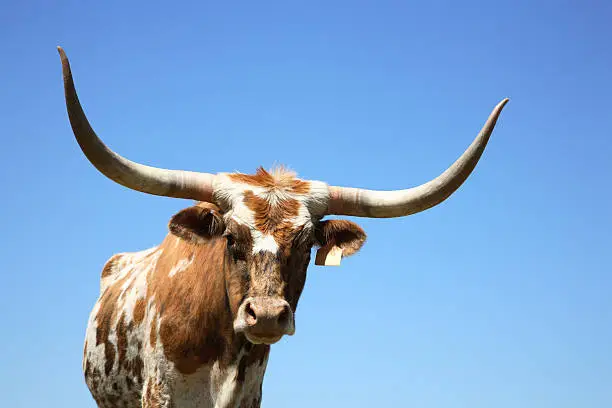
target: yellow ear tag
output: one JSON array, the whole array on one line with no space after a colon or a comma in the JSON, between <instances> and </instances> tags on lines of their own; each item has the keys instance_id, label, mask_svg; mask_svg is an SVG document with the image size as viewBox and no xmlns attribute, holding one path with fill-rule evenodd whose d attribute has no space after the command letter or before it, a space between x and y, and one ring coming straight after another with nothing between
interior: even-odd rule
<instances>
[{"instance_id":1,"label":"yellow ear tag","mask_svg":"<svg viewBox=\"0 0 612 408\"><path fill-rule=\"evenodd\" d=\"M326 266L339 266L342 258L343 249L335 245L330 247L325 246L318 249L315 261L315 265Z\"/></svg>"}]
</instances>

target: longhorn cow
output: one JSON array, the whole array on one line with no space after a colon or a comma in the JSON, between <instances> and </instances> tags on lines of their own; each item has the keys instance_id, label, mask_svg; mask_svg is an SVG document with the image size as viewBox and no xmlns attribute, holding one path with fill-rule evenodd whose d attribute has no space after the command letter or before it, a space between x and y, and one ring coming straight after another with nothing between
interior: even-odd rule
<instances>
[{"instance_id":1,"label":"longhorn cow","mask_svg":"<svg viewBox=\"0 0 612 408\"><path fill-rule=\"evenodd\" d=\"M102 268L100 295L90 315L85 339L83 369L88 388L99 407L260 407L262 384L271 344L295 331L294 313L305 282L312 246L318 246L322 265L327 254L350 256L360 249L366 238L365 232L354 222L343 220L323 220L327 214L378 218L407 216L433 207L448 198L469 176L482 154L507 98L496 106L478 136L460 158L438 177L420 186L398 191L378 191L327 185L323 182L303 180L282 168L267 172L261 168L253 175L238 173L213 174L155 168L132 162L109 149L93 131L78 100L68 60L63 50L58 47L61 58L67 110L74 135L85 156L102 174L127 188L154 195L196 200L197 204L178 212L169 220L169 233L159 246L139 252L115 254Z\"/></svg>"}]
</instances>

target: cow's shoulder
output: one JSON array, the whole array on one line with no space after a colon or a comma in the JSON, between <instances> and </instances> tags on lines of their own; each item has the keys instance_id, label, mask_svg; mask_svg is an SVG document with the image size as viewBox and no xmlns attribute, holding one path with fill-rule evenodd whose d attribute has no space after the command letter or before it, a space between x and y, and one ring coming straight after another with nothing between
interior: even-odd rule
<instances>
[{"instance_id":1,"label":"cow's shoulder","mask_svg":"<svg viewBox=\"0 0 612 408\"><path fill-rule=\"evenodd\" d=\"M146 250L135 252L127 252L115 254L109 258L102 269L101 276L101 286L100 290L102 294L110 286L121 280L125 279L127 275L131 275L138 274L147 270L151 263L157 259L156 254L160 251L160 247L154 247Z\"/></svg>"}]
</instances>

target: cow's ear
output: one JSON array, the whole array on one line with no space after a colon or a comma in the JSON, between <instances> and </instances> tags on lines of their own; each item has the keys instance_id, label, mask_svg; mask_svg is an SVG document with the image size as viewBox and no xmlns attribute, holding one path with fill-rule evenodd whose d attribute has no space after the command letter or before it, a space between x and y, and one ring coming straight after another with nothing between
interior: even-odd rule
<instances>
[{"instance_id":1,"label":"cow's ear","mask_svg":"<svg viewBox=\"0 0 612 408\"><path fill-rule=\"evenodd\" d=\"M315 263L318 265L339 265L340 258L352 255L359 251L366 239L366 234L360 226L350 221L344 220L329 220L321 221L317 226L315 232L315 237L320 248L317 253L317 257Z\"/></svg>"},{"instance_id":2,"label":"cow's ear","mask_svg":"<svg viewBox=\"0 0 612 408\"><path fill-rule=\"evenodd\" d=\"M196 205L180 211L172 217L169 223L169 229L172 234L180 238L193 243L202 243L207 242L210 238L222 235L225 229L223 218L219 211L211 205L207 206L200 205Z\"/></svg>"}]
</instances>

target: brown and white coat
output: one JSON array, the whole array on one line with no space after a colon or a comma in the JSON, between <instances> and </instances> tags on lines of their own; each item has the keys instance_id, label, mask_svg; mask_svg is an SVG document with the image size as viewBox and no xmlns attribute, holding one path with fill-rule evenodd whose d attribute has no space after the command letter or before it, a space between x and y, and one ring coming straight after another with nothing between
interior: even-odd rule
<instances>
[{"instance_id":1,"label":"brown and white coat","mask_svg":"<svg viewBox=\"0 0 612 408\"><path fill-rule=\"evenodd\" d=\"M342 248L345 256L355 253L365 241L365 233L354 223L340 220L320 221L326 206L327 186L322 183L305 182L282 170L269 173L260 168L256 175L232 174L223 175L216 187L217 202L225 202L229 210L224 212L214 204L203 202L179 212L170 221L170 233L159 246L141 252L117 254L106 263L102 272L100 297L90 316L86 337L83 366L87 384L100 407L240 407L258 407L261 400L261 388L270 346L284 334L293 334L294 314L304 284L312 246L331 244ZM245 302L263 300L273 304L286 301L289 307L286 326L250 327L242 315Z\"/></svg>"}]
</instances>

